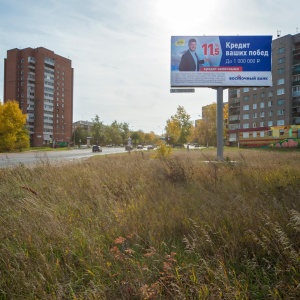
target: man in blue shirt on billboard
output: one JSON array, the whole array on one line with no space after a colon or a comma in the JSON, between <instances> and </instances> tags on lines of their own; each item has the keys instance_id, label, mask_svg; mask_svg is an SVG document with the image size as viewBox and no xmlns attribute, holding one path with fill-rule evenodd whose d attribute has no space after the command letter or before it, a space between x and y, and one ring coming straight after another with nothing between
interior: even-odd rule
<instances>
[{"instance_id":1,"label":"man in blue shirt on billboard","mask_svg":"<svg viewBox=\"0 0 300 300\"><path fill-rule=\"evenodd\" d=\"M204 63L209 60L207 59L203 60L199 60L199 58L196 52L197 43L195 39L193 38L191 38L188 43L189 49L182 55L180 64L179 65L179 71L199 71L199 66Z\"/></svg>"}]
</instances>

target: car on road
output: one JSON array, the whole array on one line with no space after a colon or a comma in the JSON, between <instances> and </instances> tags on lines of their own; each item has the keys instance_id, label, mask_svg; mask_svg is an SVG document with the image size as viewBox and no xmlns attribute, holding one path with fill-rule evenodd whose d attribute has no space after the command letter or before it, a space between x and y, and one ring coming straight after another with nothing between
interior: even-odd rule
<instances>
[{"instance_id":1,"label":"car on road","mask_svg":"<svg viewBox=\"0 0 300 300\"><path fill-rule=\"evenodd\" d=\"M137 145L137 147L135 148L139 149L143 149L144 148L143 145Z\"/></svg>"},{"instance_id":2,"label":"car on road","mask_svg":"<svg viewBox=\"0 0 300 300\"><path fill-rule=\"evenodd\" d=\"M131 145L126 145L125 148L126 151L130 151L134 149L133 148Z\"/></svg>"},{"instance_id":3,"label":"car on road","mask_svg":"<svg viewBox=\"0 0 300 300\"><path fill-rule=\"evenodd\" d=\"M97 145L93 145L92 148L92 152L102 152L102 148L101 147Z\"/></svg>"},{"instance_id":4,"label":"car on road","mask_svg":"<svg viewBox=\"0 0 300 300\"><path fill-rule=\"evenodd\" d=\"M173 146L171 147L176 148L184 148L184 145L182 144L173 144Z\"/></svg>"}]
</instances>

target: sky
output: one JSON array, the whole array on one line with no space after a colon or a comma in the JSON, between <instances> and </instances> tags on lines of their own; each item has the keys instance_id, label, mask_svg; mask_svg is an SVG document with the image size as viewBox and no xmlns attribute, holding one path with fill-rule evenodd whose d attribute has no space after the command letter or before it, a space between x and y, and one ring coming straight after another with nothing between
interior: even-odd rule
<instances>
[{"instance_id":1,"label":"sky","mask_svg":"<svg viewBox=\"0 0 300 300\"><path fill-rule=\"evenodd\" d=\"M91 121L97 114L104 125L109 125L114 121L128 123L131 130L153 131L158 134L162 133L168 119L175 114L179 105L184 107L192 121L201 117L202 107L216 102L217 92L210 88L197 88L194 93L170 93L170 36L271 35L275 39L279 30L282 36L300 32L300 21L299 16L300 0L226 0L212 0L208 1L196 0L37 0L0 0L0 99L3 99L4 60L7 56L7 50L15 48L30 48L44 47L53 51L57 54L70 59L74 70L73 122L81 120ZM227 89L223 92L224 102L227 102Z\"/></svg>"}]
</instances>

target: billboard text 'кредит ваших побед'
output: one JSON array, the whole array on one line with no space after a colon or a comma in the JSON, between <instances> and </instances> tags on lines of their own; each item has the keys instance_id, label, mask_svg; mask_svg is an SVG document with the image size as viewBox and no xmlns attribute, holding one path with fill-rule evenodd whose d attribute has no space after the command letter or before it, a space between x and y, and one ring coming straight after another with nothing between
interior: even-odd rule
<instances>
[{"instance_id":1,"label":"billboard text '\u043a\u0440\u0435\u0434\u0438\u0442 \u0432\u0430\u0448\u0438\u0445 \u043f\u043e\u0431\u0435\u0434'","mask_svg":"<svg viewBox=\"0 0 300 300\"><path fill-rule=\"evenodd\" d=\"M171 36L171 87L214 87L261 86L272 86L271 65L271 52L272 36Z\"/></svg>"}]
</instances>

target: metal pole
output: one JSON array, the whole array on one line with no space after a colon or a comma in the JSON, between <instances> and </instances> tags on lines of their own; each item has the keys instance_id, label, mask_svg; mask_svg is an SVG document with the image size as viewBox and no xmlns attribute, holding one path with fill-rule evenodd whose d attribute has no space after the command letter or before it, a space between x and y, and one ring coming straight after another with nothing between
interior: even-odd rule
<instances>
[{"instance_id":1,"label":"metal pole","mask_svg":"<svg viewBox=\"0 0 300 300\"><path fill-rule=\"evenodd\" d=\"M223 87L218 87L217 90L217 160L219 161L223 161Z\"/></svg>"}]
</instances>

